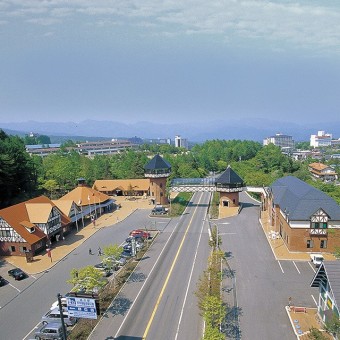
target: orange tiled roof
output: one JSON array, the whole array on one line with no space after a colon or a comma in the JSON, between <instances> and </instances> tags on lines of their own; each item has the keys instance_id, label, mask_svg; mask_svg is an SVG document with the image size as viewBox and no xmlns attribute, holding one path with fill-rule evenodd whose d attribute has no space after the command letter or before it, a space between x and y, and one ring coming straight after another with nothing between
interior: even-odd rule
<instances>
[{"instance_id":1,"label":"orange tiled roof","mask_svg":"<svg viewBox=\"0 0 340 340\"><path fill-rule=\"evenodd\" d=\"M312 163L308 165L310 166L309 167L318 171L321 171L327 168L328 168L328 166L322 163Z\"/></svg>"},{"instance_id":2,"label":"orange tiled roof","mask_svg":"<svg viewBox=\"0 0 340 340\"><path fill-rule=\"evenodd\" d=\"M86 186L78 186L73 190L68 193L59 199L60 200L71 200L75 202L78 206L86 206L90 204L97 204L102 203L110 199L110 197L109 196Z\"/></svg>"},{"instance_id":3,"label":"orange tiled roof","mask_svg":"<svg viewBox=\"0 0 340 340\"><path fill-rule=\"evenodd\" d=\"M150 179L144 179L127 179L105 180L96 180L93 186L93 188L94 188L100 191L113 191L118 190L127 191L133 189L131 190L142 191L148 191L150 186Z\"/></svg>"},{"instance_id":4,"label":"orange tiled roof","mask_svg":"<svg viewBox=\"0 0 340 340\"><path fill-rule=\"evenodd\" d=\"M45 196L40 196L33 199L14 205L4 209L0 210L0 217L4 219L17 233L31 245L47 237L39 227L35 227L35 223L43 223L42 221L46 222L45 219L46 211L51 212L52 208L55 206L51 200ZM61 215L62 224L65 225L71 222L69 218L63 214ZM26 228L31 228L34 227L34 232L30 233ZM44 217L39 217L39 208L41 208L42 216ZM33 204L38 204L34 208ZM35 220L37 221L32 221L31 218Z\"/></svg>"}]
</instances>

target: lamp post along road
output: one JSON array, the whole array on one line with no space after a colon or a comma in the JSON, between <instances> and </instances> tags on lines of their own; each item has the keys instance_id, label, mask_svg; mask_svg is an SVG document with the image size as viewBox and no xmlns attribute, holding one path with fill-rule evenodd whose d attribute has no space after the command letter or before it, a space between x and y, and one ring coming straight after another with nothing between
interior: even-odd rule
<instances>
[{"instance_id":1,"label":"lamp post along road","mask_svg":"<svg viewBox=\"0 0 340 340\"><path fill-rule=\"evenodd\" d=\"M65 324L63 316L63 312L61 300L61 295L59 292L57 296L59 309L61 322L62 326L63 336L63 340L67 340L67 336Z\"/></svg>"}]
</instances>

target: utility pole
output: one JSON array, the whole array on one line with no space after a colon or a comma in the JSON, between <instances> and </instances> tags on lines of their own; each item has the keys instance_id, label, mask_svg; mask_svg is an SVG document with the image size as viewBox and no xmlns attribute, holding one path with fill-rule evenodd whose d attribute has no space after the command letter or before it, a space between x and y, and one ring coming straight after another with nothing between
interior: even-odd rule
<instances>
[{"instance_id":1,"label":"utility pole","mask_svg":"<svg viewBox=\"0 0 340 340\"><path fill-rule=\"evenodd\" d=\"M58 300L58 303L60 315L62 327L63 333L63 340L67 340L67 334L64 320L63 315L63 311L62 307L61 298L62 297L60 293L59 292L57 296Z\"/></svg>"}]
</instances>

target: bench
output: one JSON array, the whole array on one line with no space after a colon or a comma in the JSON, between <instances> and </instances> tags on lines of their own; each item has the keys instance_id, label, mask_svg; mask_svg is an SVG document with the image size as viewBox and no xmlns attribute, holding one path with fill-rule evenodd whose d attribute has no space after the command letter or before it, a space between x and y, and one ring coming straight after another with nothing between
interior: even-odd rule
<instances>
[{"instance_id":1,"label":"bench","mask_svg":"<svg viewBox=\"0 0 340 340\"><path fill-rule=\"evenodd\" d=\"M291 310L295 313L305 313L307 312L306 307L298 307L295 306L291 307Z\"/></svg>"}]
</instances>

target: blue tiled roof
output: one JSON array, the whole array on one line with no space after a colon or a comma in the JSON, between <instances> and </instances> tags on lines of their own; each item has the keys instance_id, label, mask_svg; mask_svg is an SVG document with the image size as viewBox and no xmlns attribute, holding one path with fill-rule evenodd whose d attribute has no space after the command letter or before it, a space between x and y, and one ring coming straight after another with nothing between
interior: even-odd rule
<instances>
[{"instance_id":1,"label":"blue tiled roof","mask_svg":"<svg viewBox=\"0 0 340 340\"><path fill-rule=\"evenodd\" d=\"M243 182L242 178L233 170L232 170L230 166L228 166L226 170L218 177L216 179L216 183L219 184L242 184Z\"/></svg>"},{"instance_id":2,"label":"blue tiled roof","mask_svg":"<svg viewBox=\"0 0 340 340\"><path fill-rule=\"evenodd\" d=\"M315 188L293 176L286 176L275 181L271 186L271 191L272 189L275 204L279 205L281 210L288 212L290 220L309 220L314 213L321 208L328 215L331 220L340 220L340 207L336 202L336 201L321 191Z\"/></svg>"},{"instance_id":3,"label":"blue tiled roof","mask_svg":"<svg viewBox=\"0 0 340 340\"><path fill-rule=\"evenodd\" d=\"M149 170L166 169L171 169L171 165L159 155L158 154L154 156L144 167L145 170Z\"/></svg>"}]
</instances>

